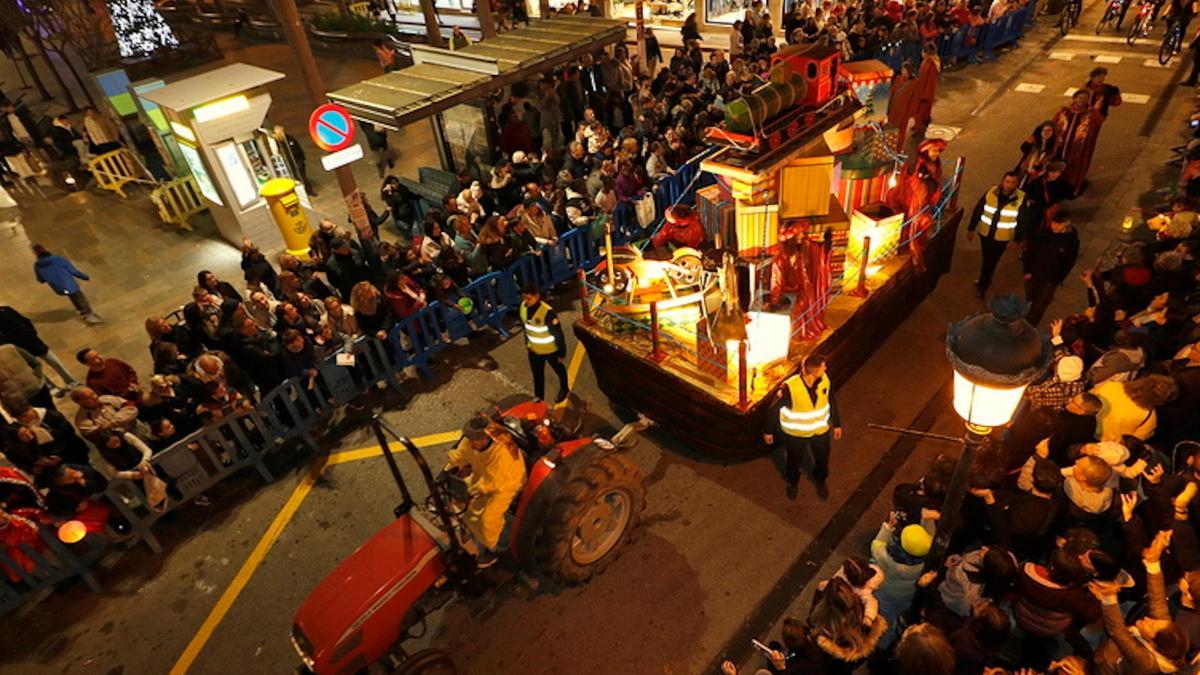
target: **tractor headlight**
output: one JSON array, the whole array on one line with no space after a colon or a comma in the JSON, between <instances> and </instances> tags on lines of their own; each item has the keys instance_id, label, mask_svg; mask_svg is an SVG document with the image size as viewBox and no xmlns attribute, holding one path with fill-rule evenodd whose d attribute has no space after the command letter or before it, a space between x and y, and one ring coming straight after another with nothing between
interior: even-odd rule
<instances>
[{"instance_id":1,"label":"tractor headlight","mask_svg":"<svg viewBox=\"0 0 1200 675\"><path fill-rule=\"evenodd\" d=\"M298 655L306 668L311 669L315 666L315 662L312 656L312 647L310 643L298 626L293 626L291 637L291 642Z\"/></svg>"}]
</instances>

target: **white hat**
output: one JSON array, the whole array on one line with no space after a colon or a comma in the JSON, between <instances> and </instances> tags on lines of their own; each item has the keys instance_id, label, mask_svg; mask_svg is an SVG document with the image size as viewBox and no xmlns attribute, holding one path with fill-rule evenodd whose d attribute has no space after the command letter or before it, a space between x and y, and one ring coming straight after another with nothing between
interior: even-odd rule
<instances>
[{"instance_id":1,"label":"white hat","mask_svg":"<svg viewBox=\"0 0 1200 675\"><path fill-rule=\"evenodd\" d=\"M1083 361L1080 357L1072 355L1060 359L1056 367L1056 374L1059 380L1063 382L1075 382L1081 378L1083 371Z\"/></svg>"},{"instance_id":2,"label":"white hat","mask_svg":"<svg viewBox=\"0 0 1200 675\"><path fill-rule=\"evenodd\" d=\"M517 164L525 163L527 160L527 156L525 152L518 150L513 153L512 158L512 163Z\"/></svg>"}]
</instances>

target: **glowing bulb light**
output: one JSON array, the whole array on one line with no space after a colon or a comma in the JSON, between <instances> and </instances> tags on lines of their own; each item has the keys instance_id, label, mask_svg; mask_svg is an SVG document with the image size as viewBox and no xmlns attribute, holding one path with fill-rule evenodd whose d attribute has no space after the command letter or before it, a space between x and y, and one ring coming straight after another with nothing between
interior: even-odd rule
<instances>
[{"instance_id":1,"label":"glowing bulb light","mask_svg":"<svg viewBox=\"0 0 1200 675\"><path fill-rule=\"evenodd\" d=\"M58 529L57 535L60 541L69 544L74 544L84 539L87 534L86 526L81 521L75 520L63 522Z\"/></svg>"}]
</instances>

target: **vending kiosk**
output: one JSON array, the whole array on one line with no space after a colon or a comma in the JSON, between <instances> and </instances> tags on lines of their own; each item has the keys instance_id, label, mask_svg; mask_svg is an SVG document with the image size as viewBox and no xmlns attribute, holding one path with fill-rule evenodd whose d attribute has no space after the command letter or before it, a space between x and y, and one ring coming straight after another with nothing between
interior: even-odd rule
<instances>
[{"instance_id":1,"label":"vending kiosk","mask_svg":"<svg viewBox=\"0 0 1200 675\"><path fill-rule=\"evenodd\" d=\"M261 191L264 185L276 178L296 178L293 159L287 155L286 143L277 143L265 126L271 99L264 86L284 77L282 73L242 63L235 63L140 94L161 109L172 131L170 137L183 161L193 175L223 238L238 246L244 236L252 239L264 250L280 250L285 245ZM316 221L302 182L297 181L296 192L300 206L311 221Z\"/></svg>"}]
</instances>

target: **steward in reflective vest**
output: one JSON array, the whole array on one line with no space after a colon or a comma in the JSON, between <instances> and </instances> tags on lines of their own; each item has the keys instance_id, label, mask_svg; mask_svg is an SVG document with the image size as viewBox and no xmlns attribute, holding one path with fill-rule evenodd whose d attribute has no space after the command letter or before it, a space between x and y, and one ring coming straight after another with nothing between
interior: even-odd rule
<instances>
[{"instance_id":1,"label":"steward in reflective vest","mask_svg":"<svg viewBox=\"0 0 1200 675\"><path fill-rule=\"evenodd\" d=\"M559 379L560 387L556 402L564 401L569 393L568 377L563 361L566 351L565 337L560 323L553 309L541 299L540 289L533 285L529 285L523 290L522 301L518 313L524 329L526 346L533 378L535 395L539 399L544 398L545 381L544 374L545 367L548 363Z\"/></svg>"},{"instance_id":2,"label":"steward in reflective vest","mask_svg":"<svg viewBox=\"0 0 1200 675\"><path fill-rule=\"evenodd\" d=\"M806 466L822 500L828 497L826 482L831 439L840 439L842 434L837 406L833 395L824 357L811 355L804 361L801 372L788 378L781 387L770 417L772 427L763 435L768 445L778 440L785 450L786 464L787 494L792 500L797 497L799 479L802 465Z\"/></svg>"},{"instance_id":3,"label":"steward in reflective vest","mask_svg":"<svg viewBox=\"0 0 1200 675\"><path fill-rule=\"evenodd\" d=\"M983 298L992 280L996 268L1004 252L1010 243L1022 241L1025 237L1025 223L1027 217L1024 192L1017 188L1019 180L1015 172L1007 172L999 185L990 188L978 201L973 212L967 235L969 241L979 234L982 252L981 269L975 284L977 297Z\"/></svg>"}]
</instances>

